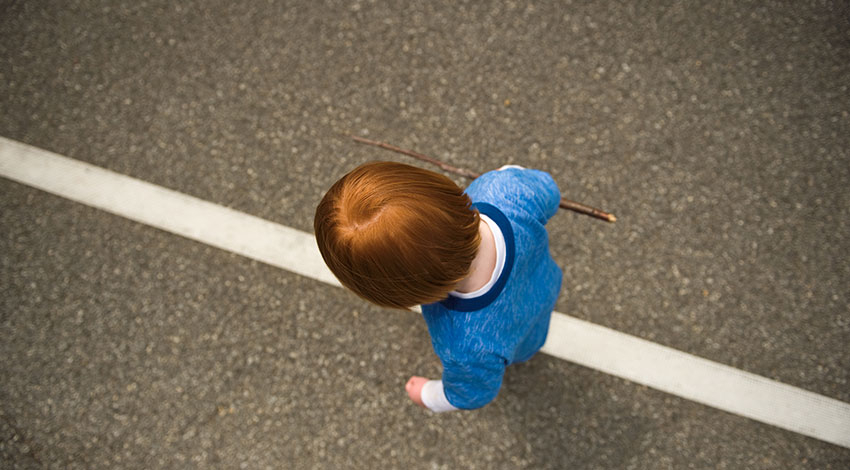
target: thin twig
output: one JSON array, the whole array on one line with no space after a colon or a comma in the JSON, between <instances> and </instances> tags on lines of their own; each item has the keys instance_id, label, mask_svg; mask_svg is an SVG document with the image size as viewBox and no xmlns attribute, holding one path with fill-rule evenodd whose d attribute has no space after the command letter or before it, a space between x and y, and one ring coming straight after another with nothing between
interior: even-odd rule
<instances>
[{"instance_id":1,"label":"thin twig","mask_svg":"<svg viewBox=\"0 0 850 470\"><path fill-rule=\"evenodd\" d=\"M480 174L469 170L456 167L411 150L405 149L383 142L376 141L352 135L351 138L358 142L379 147L385 149L413 157L437 166L446 171L471 179L479 178Z\"/></svg>"},{"instance_id":2,"label":"thin twig","mask_svg":"<svg viewBox=\"0 0 850 470\"><path fill-rule=\"evenodd\" d=\"M398 153L413 157L437 166L444 170L470 179L476 179L481 174L464 168L459 168L411 150L401 148L384 142L376 141L352 135L350 137L357 142L378 147ZM614 222L617 220L614 215L580 203L562 198L560 202L559 207L604 220L608 222Z\"/></svg>"}]
</instances>

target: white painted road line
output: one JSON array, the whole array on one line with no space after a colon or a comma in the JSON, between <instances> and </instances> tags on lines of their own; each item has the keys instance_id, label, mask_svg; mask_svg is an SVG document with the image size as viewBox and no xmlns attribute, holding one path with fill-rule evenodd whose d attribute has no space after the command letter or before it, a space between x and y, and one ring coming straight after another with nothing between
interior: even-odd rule
<instances>
[{"instance_id":1,"label":"white painted road line","mask_svg":"<svg viewBox=\"0 0 850 470\"><path fill-rule=\"evenodd\" d=\"M845 447L850 448L850 404L686 353L608 328L555 312L552 317L549 335L542 351L560 358L722 410Z\"/></svg>"},{"instance_id":2,"label":"white painted road line","mask_svg":"<svg viewBox=\"0 0 850 470\"><path fill-rule=\"evenodd\" d=\"M152 184L76 160L0 137L0 175L59 196L210 245L308 277L337 286L341 286L323 262L313 235Z\"/></svg>"},{"instance_id":3,"label":"white painted road line","mask_svg":"<svg viewBox=\"0 0 850 470\"><path fill-rule=\"evenodd\" d=\"M713 407L844 447L850 448L850 404L701 358L553 311L551 329L542 352L597 370ZM97 208L308 277L337 286L338 282L324 264L312 235L85 163L0 137L0 176Z\"/></svg>"}]
</instances>

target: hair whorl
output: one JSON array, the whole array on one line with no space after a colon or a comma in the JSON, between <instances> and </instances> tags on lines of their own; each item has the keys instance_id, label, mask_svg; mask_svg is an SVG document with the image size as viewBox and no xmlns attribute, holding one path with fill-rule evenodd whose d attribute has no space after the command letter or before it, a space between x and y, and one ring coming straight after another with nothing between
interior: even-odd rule
<instances>
[{"instance_id":1,"label":"hair whorl","mask_svg":"<svg viewBox=\"0 0 850 470\"><path fill-rule=\"evenodd\" d=\"M479 214L470 208L471 201L462 189L445 176L409 165L391 162L374 162L362 165L346 175L333 185L317 207L314 224L318 246L327 265L344 285L365 299L379 305L395 308L408 308L414 305L433 302L444 298L460 280L466 277L479 245Z\"/></svg>"}]
</instances>

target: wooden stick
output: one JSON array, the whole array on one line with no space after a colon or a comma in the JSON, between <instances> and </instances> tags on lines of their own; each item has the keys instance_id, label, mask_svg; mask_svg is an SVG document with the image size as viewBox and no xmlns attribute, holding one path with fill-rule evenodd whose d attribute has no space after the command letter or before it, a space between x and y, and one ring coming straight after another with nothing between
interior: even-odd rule
<instances>
[{"instance_id":1,"label":"wooden stick","mask_svg":"<svg viewBox=\"0 0 850 470\"><path fill-rule=\"evenodd\" d=\"M444 170L470 179L474 179L480 176L480 174L470 170L453 166L414 151L398 147L384 142L376 141L352 135L350 137L357 142L378 147L415 158L437 166ZM597 218L609 222L614 222L617 220L614 215L580 203L562 198L560 202L559 207Z\"/></svg>"},{"instance_id":2,"label":"wooden stick","mask_svg":"<svg viewBox=\"0 0 850 470\"><path fill-rule=\"evenodd\" d=\"M444 170L471 179L477 179L481 174L466 169L458 168L414 151L405 149L383 142L376 141L352 135L351 138L360 143L372 145L419 159L437 166Z\"/></svg>"}]
</instances>

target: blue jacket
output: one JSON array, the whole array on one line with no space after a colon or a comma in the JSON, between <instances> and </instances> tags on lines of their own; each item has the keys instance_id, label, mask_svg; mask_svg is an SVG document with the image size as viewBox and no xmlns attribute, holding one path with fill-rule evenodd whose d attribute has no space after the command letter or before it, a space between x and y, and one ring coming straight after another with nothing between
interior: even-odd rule
<instances>
[{"instance_id":1,"label":"blue jacket","mask_svg":"<svg viewBox=\"0 0 850 470\"><path fill-rule=\"evenodd\" d=\"M466 190L475 208L495 221L503 233L506 246L505 265L499 278L489 291L478 297L466 299L450 296L443 301L421 306L434 348L443 365L443 385L446 397L453 406L463 409L479 408L493 400L499 391L506 365L527 360L539 350L545 341L549 325L549 320L560 290L562 273L550 255L547 234L544 225L557 212L561 193L550 175L539 170L511 168L486 173L475 180Z\"/></svg>"}]
</instances>

